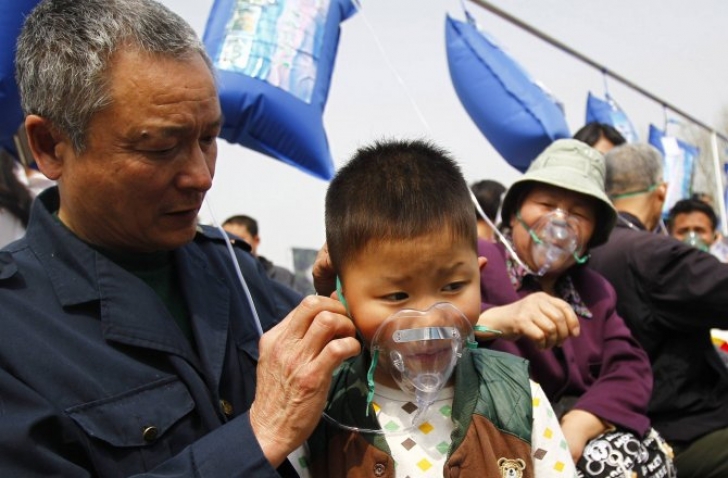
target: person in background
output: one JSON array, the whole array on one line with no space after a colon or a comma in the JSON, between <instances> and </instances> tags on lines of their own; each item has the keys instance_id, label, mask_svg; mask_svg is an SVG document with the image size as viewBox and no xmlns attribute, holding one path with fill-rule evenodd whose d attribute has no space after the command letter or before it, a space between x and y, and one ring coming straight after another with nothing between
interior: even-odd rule
<instances>
[{"instance_id":1,"label":"person in background","mask_svg":"<svg viewBox=\"0 0 728 478\"><path fill-rule=\"evenodd\" d=\"M573 138L587 144L603 154L615 147L626 143L626 140L618 130L609 124L596 122L590 122L585 125L574 134Z\"/></svg>"},{"instance_id":2,"label":"person in background","mask_svg":"<svg viewBox=\"0 0 728 478\"><path fill-rule=\"evenodd\" d=\"M574 476L575 471L558 424L548 401L539 386L529 381L527 361L512 355L476 348L471 332L480 312L479 271L485 261L477 256L477 237L470 192L457 164L446 153L430 143L419 141L388 141L361 148L333 179L326 194L326 233L330 263L339 281L338 297L346 306L364 344L364 353L346 363L336 373L322 424L310 439L310 476L338 478L364 476L391 477L481 477L486 476L543 477Z\"/></svg>"},{"instance_id":3,"label":"person in background","mask_svg":"<svg viewBox=\"0 0 728 478\"><path fill-rule=\"evenodd\" d=\"M675 464L680 478L697 478L728 477L728 372L711 340L711 328L728 329L728 266L711 255L668 236L649 232L660 220L666 193L660 152L648 144L626 144L615 148L606 154L606 189L620 215L617 226L605 244L593 249L589 265L608 279L617 291L617 310L649 356L654 374L654 386L648 412L653 425L670 444L675 452Z\"/></svg>"},{"instance_id":4,"label":"person in background","mask_svg":"<svg viewBox=\"0 0 728 478\"><path fill-rule=\"evenodd\" d=\"M667 226L670 235L683 242L687 243L705 251L710 251L714 243L720 239L717 230L717 216L711 206L699 199L690 199L683 199L675 203L668 213Z\"/></svg>"},{"instance_id":5,"label":"person in background","mask_svg":"<svg viewBox=\"0 0 728 478\"><path fill-rule=\"evenodd\" d=\"M503 332L502 336L491 335L485 344L490 348L522 356L531 362L531 377L543 386L556 411L580 477L640 476L675 476L667 447L650 425L646 413L652 387L652 378L649 360L616 311L616 294L606 280L586 266L590 249L606 241L616 221L616 213L604 191L604 160L600 153L578 140L557 140L534 160L526 173L509 188L502 205L505 240L495 244L479 241L479 253L488 260L481 273L481 292L484 310L478 323ZM527 302L540 300L544 307L567 308L577 316L579 332L559 346L545 347L530 338L511 333L506 322L515 320L509 311L515 304ZM547 303L544 296L555 298L559 302Z\"/></svg>"},{"instance_id":6,"label":"person in background","mask_svg":"<svg viewBox=\"0 0 728 478\"><path fill-rule=\"evenodd\" d=\"M502 184L496 181L486 179L471 184L470 187L480 207L490 221L490 224L476 211L478 237L493 242L495 239L495 234L491 226L491 224L497 225L498 221L498 215L503 195L507 189Z\"/></svg>"},{"instance_id":7,"label":"person in background","mask_svg":"<svg viewBox=\"0 0 728 478\"><path fill-rule=\"evenodd\" d=\"M294 273L283 267L274 264L264 257L258 254L258 249L261 240L259 234L258 224L256 220L249 216L245 215L235 215L225 220L222 225L223 229L247 242L250 247L251 254L256 257L261 263L266 271L268 277L298 292L303 295L308 295L316 293L312 283L304 278L296 276Z\"/></svg>"},{"instance_id":8,"label":"person in background","mask_svg":"<svg viewBox=\"0 0 728 478\"><path fill-rule=\"evenodd\" d=\"M22 168L15 160L11 154L0 148L0 248L23 236L28 223L32 199L32 193L24 183L19 176L24 176Z\"/></svg>"},{"instance_id":9,"label":"person in background","mask_svg":"<svg viewBox=\"0 0 728 478\"><path fill-rule=\"evenodd\" d=\"M713 196L707 193L695 192L690 198L690 199L703 202L708 205L716 220L712 221L713 229L715 233L715 237L710 247L710 252L722 262L728 262L728 239L720 231L718 225L719 224L718 217L715 212ZM710 214L706 209L706 214Z\"/></svg>"},{"instance_id":10,"label":"person in background","mask_svg":"<svg viewBox=\"0 0 728 478\"><path fill-rule=\"evenodd\" d=\"M0 250L0 299L3 331L0 343L0 477L262 477L297 476L287 457L304 442L319 420L334 369L361 350L343 304L330 298L309 296L293 310L279 306L275 282L266 277L259 263L242 247L228 247L229 239L213 228L197 225L197 214L213 179L222 117L212 65L193 29L169 9L152 0L43 0L27 16L16 47L16 71L30 148L43 174L59 182L35 198L25 237Z\"/></svg>"}]
</instances>

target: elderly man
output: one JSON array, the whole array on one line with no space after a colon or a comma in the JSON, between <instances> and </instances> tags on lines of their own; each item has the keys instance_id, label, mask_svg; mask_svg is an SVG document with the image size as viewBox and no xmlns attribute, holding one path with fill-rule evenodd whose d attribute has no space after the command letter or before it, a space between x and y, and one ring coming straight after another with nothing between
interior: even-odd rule
<instances>
[{"instance_id":1,"label":"elderly man","mask_svg":"<svg viewBox=\"0 0 728 478\"><path fill-rule=\"evenodd\" d=\"M606 154L606 189L619 213L619 220L607 243L593 250L590 265L610 280L616 290L618 299L617 310L650 357L654 375L654 386L648 414L654 426L673 447L676 454L675 464L680 478L728 477L728 372L711 341L710 328L728 328L728 267L709 254L667 236L651 233L660 218L666 194L666 186L663 179L661 154L654 148L643 144L627 144L615 148Z\"/></svg>"},{"instance_id":2,"label":"elderly man","mask_svg":"<svg viewBox=\"0 0 728 478\"><path fill-rule=\"evenodd\" d=\"M0 299L4 335L0 345L0 477L175 476L233 477L296 475L285 458L305 440L320 418L333 369L360 350L342 304L328 298L310 297L289 313L283 307L275 285L247 251L239 247L228 256L227 239L213 230L196 226L197 212L213 178L221 113L210 63L193 31L183 20L152 0L45 0L27 18L17 48L17 71L30 147L43 173L59 182L35 201L26 237L0 251ZM238 281L231 259L238 261L244 281ZM259 340L259 333L281 321Z\"/></svg>"}]
</instances>

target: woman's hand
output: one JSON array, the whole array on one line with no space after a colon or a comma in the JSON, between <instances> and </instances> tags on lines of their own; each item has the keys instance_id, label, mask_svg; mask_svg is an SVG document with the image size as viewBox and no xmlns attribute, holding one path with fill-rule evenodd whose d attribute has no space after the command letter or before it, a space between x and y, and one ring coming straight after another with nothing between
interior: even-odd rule
<instances>
[{"instance_id":1,"label":"woman's hand","mask_svg":"<svg viewBox=\"0 0 728 478\"><path fill-rule=\"evenodd\" d=\"M609 428L601 419L589 412L582 410L574 409L564 415L561 420L561 426L575 464L581 458L584 448L589 441L603 433Z\"/></svg>"},{"instance_id":2,"label":"woman's hand","mask_svg":"<svg viewBox=\"0 0 728 478\"><path fill-rule=\"evenodd\" d=\"M570 305L566 302L542 292L536 292L508 305L493 307L481 313L477 324L501 331L503 335L498 337L513 340L523 337L527 337L535 342L539 348L545 349L560 345L568 338L579 335L580 329L578 318ZM475 334L481 339L494 338L488 334Z\"/></svg>"}]
</instances>

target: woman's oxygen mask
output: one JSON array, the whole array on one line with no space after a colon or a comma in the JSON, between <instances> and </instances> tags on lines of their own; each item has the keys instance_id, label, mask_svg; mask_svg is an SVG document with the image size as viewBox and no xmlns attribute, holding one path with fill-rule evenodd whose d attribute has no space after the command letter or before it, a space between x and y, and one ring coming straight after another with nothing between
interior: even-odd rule
<instances>
[{"instance_id":1,"label":"woman's oxygen mask","mask_svg":"<svg viewBox=\"0 0 728 478\"><path fill-rule=\"evenodd\" d=\"M561 209L557 209L539 219L533 227L529 227L522 219L519 212L516 216L521 225L528 231L532 239L532 256L547 259L541 264L537 264L538 269L534 271L519 257L510 239L503 234L483 211L471 190L471 198L478 214L491 228L514 260L524 269L531 274L541 276L556 265L556 261L562 254L563 246L571 242L567 239L574 234L576 247L565 255L572 256L579 265L588 261L588 255L582 256L578 255L582 248L578 231L578 218L569 215ZM543 235L539 235L542 220L546 227ZM546 224L552 216L557 224ZM559 225L557 217L562 217ZM569 245L565 250L569 250L573 246ZM552 238L557 238L553 242Z\"/></svg>"},{"instance_id":2,"label":"woman's oxygen mask","mask_svg":"<svg viewBox=\"0 0 728 478\"><path fill-rule=\"evenodd\" d=\"M539 218L532 226L528 226L523 220L519 212L516 213L516 218L531 236L531 257L537 269L536 275L542 276L551 270L556 269L573 257L578 264L583 264L588 260L588 256L578 256L583 247L579 233L579 219L560 209L556 209Z\"/></svg>"},{"instance_id":3,"label":"woman's oxygen mask","mask_svg":"<svg viewBox=\"0 0 728 478\"><path fill-rule=\"evenodd\" d=\"M466 348L476 348L472 325L462 312L450 303L440 302L423 311L411 309L404 309L387 318L378 328L369 346L371 357L371 361L367 375L367 390L366 409L359 412L369 415L375 387L374 376L384 373L390 375L403 392L411 396L418 409L413 415L411 426L393 432L385 429L366 429L342 423L330 416L324 415L331 422L344 429L365 433L383 434L398 433L408 433L421 424L430 406L437 398L439 393L447 384L457 364Z\"/></svg>"}]
</instances>

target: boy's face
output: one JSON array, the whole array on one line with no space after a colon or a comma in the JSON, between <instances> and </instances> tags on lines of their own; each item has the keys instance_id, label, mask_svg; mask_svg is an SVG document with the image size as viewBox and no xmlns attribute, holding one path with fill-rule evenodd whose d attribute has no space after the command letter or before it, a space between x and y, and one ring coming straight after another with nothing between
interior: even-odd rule
<instances>
[{"instance_id":1,"label":"boy's face","mask_svg":"<svg viewBox=\"0 0 728 478\"><path fill-rule=\"evenodd\" d=\"M341 270L342 291L347 301L350 313L355 325L369 346L379 326L391 315L403 309L425 310L439 302L449 302L461 311L472 324L476 324L480 311L479 269L485 264L485 258L478 258L472 242L461 238L454 239L447 228L412 239L372 241Z\"/></svg>"}]
</instances>

